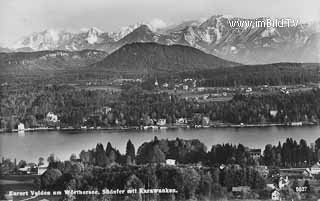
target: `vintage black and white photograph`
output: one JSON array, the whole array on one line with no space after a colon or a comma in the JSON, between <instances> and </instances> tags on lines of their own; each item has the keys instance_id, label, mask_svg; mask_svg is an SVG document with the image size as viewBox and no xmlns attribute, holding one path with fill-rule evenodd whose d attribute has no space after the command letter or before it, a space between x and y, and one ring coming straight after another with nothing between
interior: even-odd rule
<instances>
[{"instance_id":1,"label":"vintage black and white photograph","mask_svg":"<svg viewBox=\"0 0 320 201\"><path fill-rule=\"evenodd\" d=\"M0 201L320 201L320 0L0 0Z\"/></svg>"}]
</instances>

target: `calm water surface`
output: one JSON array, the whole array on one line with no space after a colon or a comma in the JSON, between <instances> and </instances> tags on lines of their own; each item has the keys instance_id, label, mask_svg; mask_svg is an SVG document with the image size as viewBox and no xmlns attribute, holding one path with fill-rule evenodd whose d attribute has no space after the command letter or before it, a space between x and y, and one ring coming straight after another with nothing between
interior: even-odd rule
<instances>
[{"instance_id":1,"label":"calm water surface","mask_svg":"<svg viewBox=\"0 0 320 201\"><path fill-rule=\"evenodd\" d=\"M177 137L185 139L198 139L206 145L209 150L212 145L219 143L229 143L236 144L241 143L251 148L259 148L263 149L266 144L273 144L277 145L279 141L283 142L286 138L291 137L296 140L305 139L309 145L320 137L320 126L313 127L299 127L283 128L279 127L259 128L221 128L199 129L181 129L149 131L88 131L64 132L60 131L40 132L27 132L23 135L16 133L4 133L0 134L0 156L2 157L20 160L22 159L31 162L37 162L39 157L47 158L53 152L59 159L64 160L69 158L72 153L78 154L83 150L93 149L97 143L103 143L104 147L109 142L122 153L124 153L127 141L130 139L137 149L144 142L152 140L156 135L160 139L174 139Z\"/></svg>"}]
</instances>

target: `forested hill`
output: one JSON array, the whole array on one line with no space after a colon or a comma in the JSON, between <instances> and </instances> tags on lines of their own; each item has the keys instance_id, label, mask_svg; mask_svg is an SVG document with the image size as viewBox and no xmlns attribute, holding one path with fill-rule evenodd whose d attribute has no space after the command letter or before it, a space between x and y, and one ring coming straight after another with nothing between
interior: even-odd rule
<instances>
[{"instance_id":1,"label":"forested hill","mask_svg":"<svg viewBox=\"0 0 320 201\"><path fill-rule=\"evenodd\" d=\"M214 72L209 73L207 72L201 72L202 76L205 78L202 84L204 86L220 85L221 86L231 86L248 85L252 86L263 85L285 85L306 84L312 82L320 82L320 63L276 63L274 64L259 65L255 65L241 66L236 68L230 69L220 69Z\"/></svg>"},{"instance_id":2,"label":"forested hill","mask_svg":"<svg viewBox=\"0 0 320 201\"><path fill-rule=\"evenodd\" d=\"M54 51L25 52L0 53L0 81L4 82L5 81L13 82L21 78L39 77L46 79L50 76L60 71L69 71L73 70L77 71L81 67L89 65L101 60L108 54L102 51L94 50L70 51L56 50Z\"/></svg>"},{"instance_id":3,"label":"forested hill","mask_svg":"<svg viewBox=\"0 0 320 201\"><path fill-rule=\"evenodd\" d=\"M163 45L155 43L133 43L124 46L108 56L103 60L91 66L91 70L102 71L112 71L133 73L142 74L153 74L159 72L179 72L200 70L209 69L213 69L221 67L227 67L239 65L239 64L224 60L215 56L207 54L197 49L190 47L179 45Z\"/></svg>"}]
</instances>

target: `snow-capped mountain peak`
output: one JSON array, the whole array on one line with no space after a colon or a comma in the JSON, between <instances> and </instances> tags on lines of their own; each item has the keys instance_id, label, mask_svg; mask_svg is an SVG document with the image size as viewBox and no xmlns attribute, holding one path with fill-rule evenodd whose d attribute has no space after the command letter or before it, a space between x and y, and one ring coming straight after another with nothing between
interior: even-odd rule
<instances>
[{"instance_id":1,"label":"snow-capped mountain peak","mask_svg":"<svg viewBox=\"0 0 320 201\"><path fill-rule=\"evenodd\" d=\"M315 49L310 41L319 41L317 40L308 40L313 35L319 33L320 22L316 22L300 24L295 27L241 27L234 30L230 25L230 20L263 20L264 17L254 19L250 19L221 15L215 15L204 20L191 20L169 26L161 20L156 19L149 22L141 22L128 26L121 27L117 32L104 32L95 27L83 29L78 33L74 33L52 29L32 34L23 38L10 48L19 51L58 50L56 49L75 51L73 50L93 49L102 50L111 53L125 44L137 42L154 42L164 44L177 44L188 45L202 50L208 53L212 54L241 63L263 63L285 61L304 61L300 55L300 51L304 51L304 55L311 54ZM314 62L309 56L308 62Z\"/></svg>"},{"instance_id":2,"label":"snow-capped mountain peak","mask_svg":"<svg viewBox=\"0 0 320 201\"><path fill-rule=\"evenodd\" d=\"M133 31L138 28L145 23L142 22L140 22L133 25L127 26L125 26L120 28L119 31L115 32L111 32L110 35L110 37L114 39L114 41L118 41Z\"/></svg>"},{"instance_id":3,"label":"snow-capped mountain peak","mask_svg":"<svg viewBox=\"0 0 320 201\"><path fill-rule=\"evenodd\" d=\"M47 30L44 31L44 36L45 38L43 39L52 40L53 42L57 42L58 41L60 36L59 36L61 32L61 31L56 30L52 29L49 29Z\"/></svg>"},{"instance_id":4,"label":"snow-capped mountain peak","mask_svg":"<svg viewBox=\"0 0 320 201\"><path fill-rule=\"evenodd\" d=\"M53 49L57 47L59 42L63 39L68 39L71 37L71 33L68 33L64 31L52 29L48 29L38 33L34 33L29 36L24 37L13 45L13 49L25 48L26 47L36 50L48 50Z\"/></svg>"},{"instance_id":5,"label":"snow-capped mountain peak","mask_svg":"<svg viewBox=\"0 0 320 201\"><path fill-rule=\"evenodd\" d=\"M87 33L88 35L86 39L86 40L89 44L93 44L97 42L98 42L99 36L100 35L104 32L95 27L93 27L89 29Z\"/></svg>"}]
</instances>

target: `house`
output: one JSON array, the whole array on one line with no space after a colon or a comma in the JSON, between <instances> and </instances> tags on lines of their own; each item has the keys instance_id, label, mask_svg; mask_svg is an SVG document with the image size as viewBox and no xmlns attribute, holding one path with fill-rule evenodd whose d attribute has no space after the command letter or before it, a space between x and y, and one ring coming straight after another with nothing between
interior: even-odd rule
<instances>
[{"instance_id":1,"label":"house","mask_svg":"<svg viewBox=\"0 0 320 201\"><path fill-rule=\"evenodd\" d=\"M186 118L180 118L176 120L177 123L182 124L187 124L188 122Z\"/></svg>"},{"instance_id":2,"label":"house","mask_svg":"<svg viewBox=\"0 0 320 201\"><path fill-rule=\"evenodd\" d=\"M246 93L251 93L252 92L252 88L250 87L246 89Z\"/></svg>"},{"instance_id":3,"label":"house","mask_svg":"<svg viewBox=\"0 0 320 201\"><path fill-rule=\"evenodd\" d=\"M208 126L210 122L210 121L209 117L202 117L202 125L204 126Z\"/></svg>"},{"instance_id":4,"label":"house","mask_svg":"<svg viewBox=\"0 0 320 201\"><path fill-rule=\"evenodd\" d=\"M286 89L288 88L284 87L280 89L280 93L281 92L284 94L289 94L290 92Z\"/></svg>"},{"instance_id":5,"label":"house","mask_svg":"<svg viewBox=\"0 0 320 201\"><path fill-rule=\"evenodd\" d=\"M42 175L47 169L47 166L41 165L43 166L38 166L37 164L33 163L29 163L29 164L23 167L24 168L19 168L18 171L19 173L27 175L34 174Z\"/></svg>"},{"instance_id":6,"label":"house","mask_svg":"<svg viewBox=\"0 0 320 201\"><path fill-rule=\"evenodd\" d=\"M209 98L209 94L206 94L201 97L205 100Z\"/></svg>"},{"instance_id":7,"label":"house","mask_svg":"<svg viewBox=\"0 0 320 201\"><path fill-rule=\"evenodd\" d=\"M267 184L266 183L266 187L272 189L272 190L276 189L276 188L275 184L271 183Z\"/></svg>"},{"instance_id":8,"label":"house","mask_svg":"<svg viewBox=\"0 0 320 201\"><path fill-rule=\"evenodd\" d=\"M280 192L278 190L274 190L271 195L271 199L274 200L280 200Z\"/></svg>"},{"instance_id":9,"label":"house","mask_svg":"<svg viewBox=\"0 0 320 201\"><path fill-rule=\"evenodd\" d=\"M173 167L176 163L176 160L172 159L166 159L166 164L168 165L172 165Z\"/></svg>"},{"instance_id":10,"label":"house","mask_svg":"<svg viewBox=\"0 0 320 201\"><path fill-rule=\"evenodd\" d=\"M23 174L30 174L31 172L31 167L30 166L26 166L22 168L17 169L19 170L17 171Z\"/></svg>"},{"instance_id":11,"label":"house","mask_svg":"<svg viewBox=\"0 0 320 201\"><path fill-rule=\"evenodd\" d=\"M147 126L151 125L155 125L156 121L157 120L152 119L148 116L145 116L147 117L140 120L144 121L144 125L148 125Z\"/></svg>"},{"instance_id":12,"label":"house","mask_svg":"<svg viewBox=\"0 0 320 201\"><path fill-rule=\"evenodd\" d=\"M239 197L239 198L243 196L244 194L248 194L251 190L252 189L248 186L238 186L236 187L232 187L232 191L233 195Z\"/></svg>"},{"instance_id":13,"label":"house","mask_svg":"<svg viewBox=\"0 0 320 201\"><path fill-rule=\"evenodd\" d=\"M183 90L188 90L189 88L189 86L187 85L183 85Z\"/></svg>"},{"instance_id":14,"label":"house","mask_svg":"<svg viewBox=\"0 0 320 201\"><path fill-rule=\"evenodd\" d=\"M219 168L222 170L226 168L226 165L222 164L221 164Z\"/></svg>"},{"instance_id":15,"label":"house","mask_svg":"<svg viewBox=\"0 0 320 201\"><path fill-rule=\"evenodd\" d=\"M288 176L286 177L293 178L301 178L310 177L310 174L307 168L285 168L287 169L282 169L278 170L280 171L280 176L284 177Z\"/></svg>"},{"instance_id":16,"label":"house","mask_svg":"<svg viewBox=\"0 0 320 201\"><path fill-rule=\"evenodd\" d=\"M186 78L182 81L184 82L193 81L193 79L191 78Z\"/></svg>"},{"instance_id":17,"label":"house","mask_svg":"<svg viewBox=\"0 0 320 201\"><path fill-rule=\"evenodd\" d=\"M284 177L286 178L280 177L278 187L279 185L279 189L281 189L289 185L289 181L288 176Z\"/></svg>"},{"instance_id":18,"label":"house","mask_svg":"<svg viewBox=\"0 0 320 201\"><path fill-rule=\"evenodd\" d=\"M38 165L37 174L40 175L41 175L45 172L46 172L48 167L44 165L40 165L39 167Z\"/></svg>"},{"instance_id":19,"label":"house","mask_svg":"<svg viewBox=\"0 0 320 201\"><path fill-rule=\"evenodd\" d=\"M261 156L261 149L250 149L249 152L250 157L252 157L254 159L259 159Z\"/></svg>"},{"instance_id":20,"label":"house","mask_svg":"<svg viewBox=\"0 0 320 201\"><path fill-rule=\"evenodd\" d=\"M317 163L313 165L310 169L310 173L313 175L315 175L320 174L320 162L317 162Z\"/></svg>"},{"instance_id":21,"label":"house","mask_svg":"<svg viewBox=\"0 0 320 201\"><path fill-rule=\"evenodd\" d=\"M303 125L302 122L293 122L292 121L291 126L302 126Z\"/></svg>"},{"instance_id":22,"label":"house","mask_svg":"<svg viewBox=\"0 0 320 201\"><path fill-rule=\"evenodd\" d=\"M25 129L25 128L24 124L20 122L18 125L18 131L24 131Z\"/></svg>"},{"instance_id":23,"label":"house","mask_svg":"<svg viewBox=\"0 0 320 201\"><path fill-rule=\"evenodd\" d=\"M53 113L54 112L50 112L46 115L46 119L47 121L55 123L58 122L58 116Z\"/></svg>"},{"instance_id":24,"label":"house","mask_svg":"<svg viewBox=\"0 0 320 201\"><path fill-rule=\"evenodd\" d=\"M106 106L102 108L103 115L104 113L105 115L109 113L110 111L111 113L112 108L107 106Z\"/></svg>"},{"instance_id":25,"label":"house","mask_svg":"<svg viewBox=\"0 0 320 201\"><path fill-rule=\"evenodd\" d=\"M116 118L115 120L115 124L118 125L119 125L120 121Z\"/></svg>"},{"instance_id":26,"label":"house","mask_svg":"<svg viewBox=\"0 0 320 201\"><path fill-rule=\"evenodd\" d=\"M276 110L270 110L270 116L272 117L276 117L278 113L278 111Z\"/></svg>"},{"instance_id":27,"label":"house","mask_svg":"<svg viewBox=\"0 0 320 201\"><path fill-rule=\"evenodd\" d=\"M158 119L156 124L159 126L162 126L166 125L166 119Z\"/></svg>"},{"instance_id":28,"label":"house","mask_svg":"<svg viewBox=\"0 0 320 201\"><path fill-rule=\"evenodd\" d=\"M169 84L168 83L164 83L162 86L162 87L167 88L169 87Z\"/></svg>"}]
</instances>

